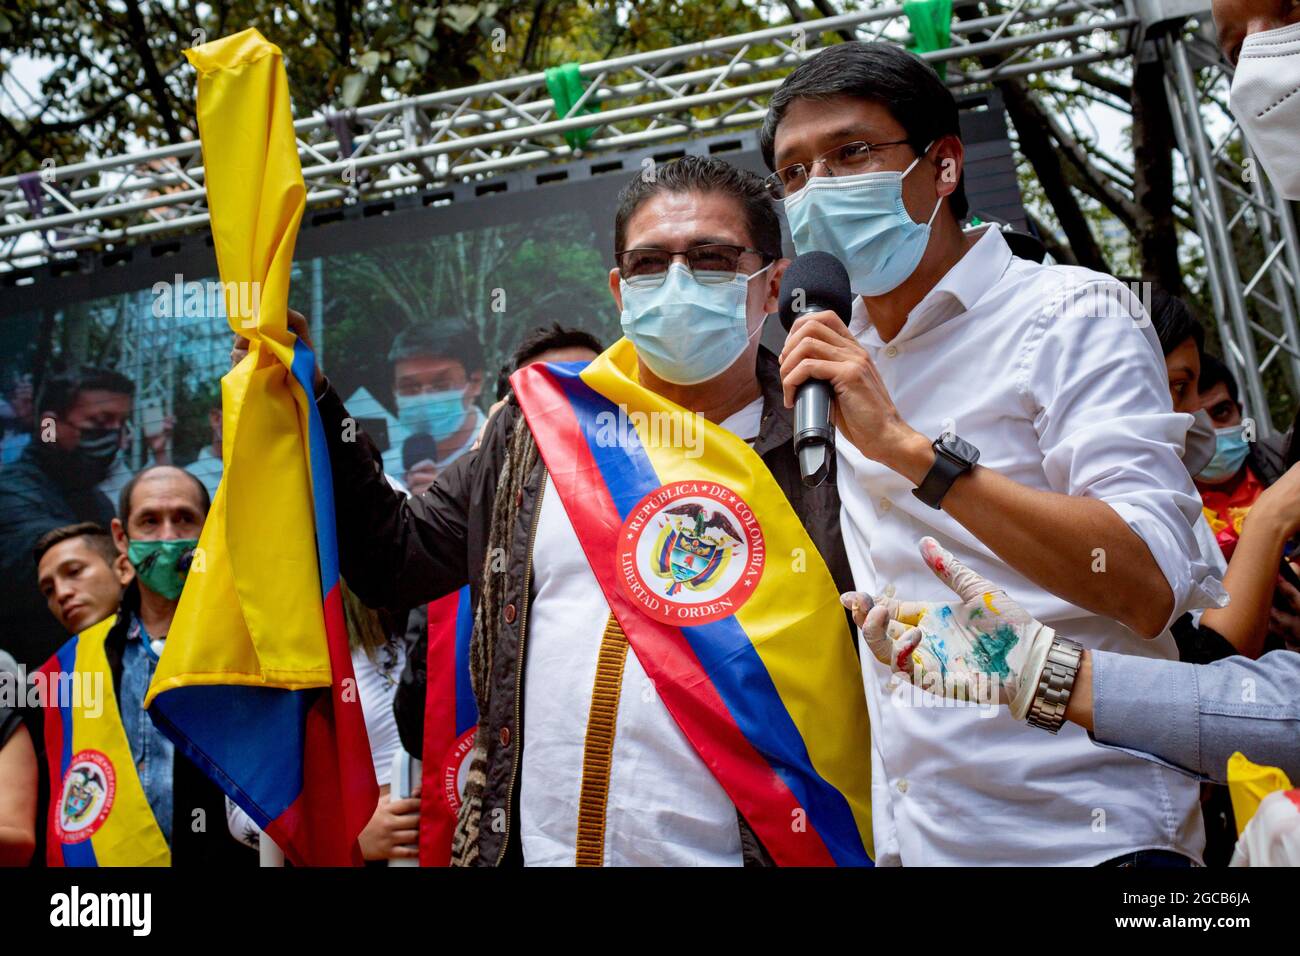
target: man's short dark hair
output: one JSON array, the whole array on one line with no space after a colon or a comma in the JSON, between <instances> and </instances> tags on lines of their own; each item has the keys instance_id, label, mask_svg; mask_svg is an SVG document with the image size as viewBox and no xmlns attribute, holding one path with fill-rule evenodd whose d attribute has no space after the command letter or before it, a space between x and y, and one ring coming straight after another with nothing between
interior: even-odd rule
<instances>
[{"instance_id":1,"label":"man's short dark hair","mask_svg":"<svg viewBox=\"0 0 1300 956\"><path fill-rule=\"evenodd\" d=\"M183 468L174 465L156 464L144 468L134 474L123 487L119 495L118 510L118 516L124 528L128 525L131 508L131 503L134 490L139 481L150 473L160 469L173 469L182 473L192 481L196 488L201 508L201 513L206 516L210 507L210 499L207 489L198 478Z\"/></svg>"},{"instance_id":2,"label":"man's short dark hair","mask_svg":"<svg viewBox=\"0 0 1300 956\"><path fill-rule=\"evenodd\" d=\"M39 414L48 411L61 416L75 405L81 392L97 390L134 397L135 384L119 372L87 365L82 365L75 368L59 371L47 377L42 384L39 402L35 405Z\"/></svg>"},{"instance_id":3,"label":"man's short dark hair","mask_svg":"<svg viewBox=\"0 0 1300 956\"><path fill-rule=\"evenodd\" d=\"M831 46L811 57L791 72L770 98L768 111L760 135L760 146L768 169L775 169L774 146L777 127L792 102L803 99L822 100L837 96L847 96L874 101L884 106L905 131L906 139L918 155L944 135L961 136L958 105L953 95L929 63L891 43L852 41ZM965 219L970 208L964 189L964 171L947 203L959 223Z\"/></svg>"},{"instance_id":4,"label":"man's short dark hair","mask_svg":"<svg viewBox=\"0 0 1300 956\"><path fill-rule=\"evenodd\" d=\"M535 327L527 333L513 353L510 362L502 367L498 375L496 386L496 398L501 399L510 392L509 379L510 374L545 352L557 349L574 348L586 348L598 355L604 351L604 347L596 336L586 330L562 326L556 322L551 325Z\"/></svg>"},{"instance_id":5,"label":"man's short dark hair","mask_svg":"<svg viewBox=\"0 0 1300 956\"><path fill-rule=\"evenodd\" d=\"M66 541L83 537L87 546L101 556L111 565L119 554L110 534L105 528L93 522L82 522L55 528L43 534L37 541L33 552L35 561L38 566L44 555L54 546Z\"/></svg>"},{"instance_id":6,"label":"man's short dark hair","mask_svg":"<svg viewBox=\"0 0 1300 956\"><path fill-rule=\"evenodd\" d=\"M477 335L473 329L436 327L423 325L406 328L395 337L388 355L389 363L419 356L433 356L453 359L460 362L467 373L481 371L483 367L483 352Z\"/></svg>"},{"instance_id":7,"label":"man's short dark hair","mask_svg":"<svg viewBox=\"0 0 1300 956\"><path fill-rule=\"evenodd\" d=\"M1202 355L1200 376L1198 382L1198 389L1202 394L1220 383L1225 385L1230 398L1240 409L1238 385L1234 376L1225 363L1216 356L1206 353Z\"/></svg>"},{"instance_id":8,"label":"man's short dark hair","mask_svg":"<svg viewBox=\"0 0 1300 956\"><path fill-rule=\"evenodd\" d=\"M549 326L536 327L528 332L515 350L512 357L513 369L517 370L539 355L552 350L570 348L582 348L589 349L598 355L604 351L604 347L598 338L586 330L562 326L557 322Z\"/></svg>"},{"instance_id":9,"label":"man's short dark hair","mask_svg":"<svg viewBox=\"0 0 1300 956\"><path fill-rule=\"evenodd\" d=\"M1205 331L1201 324L1182 300L1161 289L1153 289L1151 299L1151 319L1158 336L1163 354L1167 356L1189 338L1194 340L1199 354L1204 352Z\"/></svg>"},{"instance_id":10,"label":"man's short dark hair","mask_svg":"<svg viewBox=\"0 0 1300 956\"><path fill-rule=\"evenodd\" d=\"M627 226L637 210L652 197L663 192L679 193L690 192L725 194L735 199L742 209L751 245L769 260L777 260L782 256L780 225L771 197L760 177L717 158L688 155L669 163L657 166L652 179L640 173L620 191L614 231L615 253L625 248Z\"/></svg>"}]
</instances>

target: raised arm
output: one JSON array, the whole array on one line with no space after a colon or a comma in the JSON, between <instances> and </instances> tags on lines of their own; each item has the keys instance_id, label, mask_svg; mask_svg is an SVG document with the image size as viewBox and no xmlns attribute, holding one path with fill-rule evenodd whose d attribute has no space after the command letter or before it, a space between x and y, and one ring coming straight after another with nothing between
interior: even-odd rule
<instances>
[{"instance_id":1,"label":"raised arm","mask_svg":"<svg viewBox=\"0 0 1300 956\"><path fill-rule=\"evenodd\" d=\"M1224 585L1232 598L1228 607L1206 609L1201 618L1201 624L1218 632L1242 655L1256 659L1263 651L1279 566L1286 542L1300 530L1300 465L1295 465L1261 494L1247 515L1224 580Z\"/></svg>"},{"instance_id":2,"label":"raised arm","mask_svg":"<svg viewBox=\"0 0 1300 956\"><path fill-rule=\"evenodd\" d=\"M327 380L318 361L314 389L330 455L341 571L350 588L370 607L400 609L414 607L459 588L467 582L467 530L469 503L478 453L469 453L444 471L429 491L417 498L409 498L394 489L383 475L382 454L348 414L339 396ZM309 348L312 344L306 318L290 309L289 326ZM247 341L237 337L232 352L232 366L246 355Z\"/></svg>"}]
</instances>

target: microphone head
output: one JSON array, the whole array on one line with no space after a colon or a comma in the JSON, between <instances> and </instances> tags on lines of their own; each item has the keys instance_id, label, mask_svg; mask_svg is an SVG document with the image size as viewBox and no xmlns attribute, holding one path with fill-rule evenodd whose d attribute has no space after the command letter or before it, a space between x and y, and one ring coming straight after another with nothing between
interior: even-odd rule
<instances>
[{"instance_id":1,"label":"microphone head","mask_svg":"<svg viewBox=\"0 0 1300 956\"><path fill-rule=\"evenodd\" d=\"M808 312L832 310L847 325L851 317L853 297L848 274L843 264L834 256L825 252L813 251L796 256L783 274L779 300L779 319L787 332L798 315Z\"/></svg>"},{"instance_id":2,"label":"microphone head","mask_svg":"<svg viewBox=\"0 0 1300 956\"><path fill-rule=\"evenodd\" d=\"M437 444L430 434L418 433L408 437L403 444L402 454L403 464L403 469L409 471L413 465L422 460L437 460Z\"/></svg>"}]
</instances>

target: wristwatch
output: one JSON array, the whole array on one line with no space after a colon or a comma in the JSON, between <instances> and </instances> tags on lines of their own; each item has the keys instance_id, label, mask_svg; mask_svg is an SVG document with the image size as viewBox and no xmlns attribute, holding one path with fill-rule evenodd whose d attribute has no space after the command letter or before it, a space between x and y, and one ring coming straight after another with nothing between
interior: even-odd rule
<instances>
[{"instance_id":1,"label":"wristwatch","mask_svg":"<svg viewBox=\"0 0 1300 956\"><path fill-rule=\"evenodd\" d=\"M924 503L937 510L941 507L941 501L955 480L970 469L979 461L980 453L976 447L953 434L945 433L933 442L932 446L936 453L935 461L919 486L913 489L913 494Z\"/></svg>"},{"instance_id":2,"label":"wristwatch","mask_svg":"<svg viewBox=\"0 0 1300 956\"><path fill-rule=\"evenodd\" d=\"M1063 724L1067 707L1082 658L1083 646L1078 642L1055 635L1026 716L1027 723L1055 734Z\"/></svg>"}]
</instances>

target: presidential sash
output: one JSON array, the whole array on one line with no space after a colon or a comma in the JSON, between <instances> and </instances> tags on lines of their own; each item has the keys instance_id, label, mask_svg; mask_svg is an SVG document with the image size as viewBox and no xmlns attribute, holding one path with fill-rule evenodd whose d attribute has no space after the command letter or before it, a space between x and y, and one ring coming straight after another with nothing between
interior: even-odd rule
<instances>
[{"instance_id":1,"label":"presidential sash","mask_svg":"<svg viewBox=\"0 0 1300 956\"><path fill-rule=\"evenodd\" d=\"M452 840L463 793L466 774L479 714L470 681L469 651L473 620L469 586L428 604L426 690L422 758L419 836L419 865L429 867L449 866Z\"/></svg>"},{"instance_id":2,"label":"presidential sash","mask_svg":"<svg viewBox=\"0 0 1300 956\"><path fill-rule=\"evenodd\" d=\"M170 849L155 819L136 770L114 692L112 676L103 644L116 619L112 616L65 643L38 672L36 680L45 714L44 729L50 784L49 809L47 819L47 863L51 866L170 866Z\"/></svg>"},{"instance_id":3,"label":"presidential sash","mask_svg":"<svg viewBox=\"0 0 1300 956\"><path fill-rule=\"evenodd\" d=\"M532 365L518 371L510 379L547 469L614 617L674 720L779 865L871 865L869 724L860 671L834 581L796 514L760 457L740 438L638 385L635 349L624 338L590 364ZM698 443L680 440L690 429L699 429Z\"/></svg>"}]
</instances>

